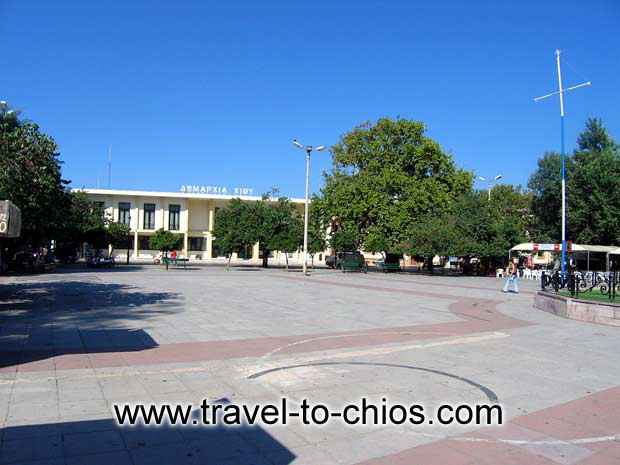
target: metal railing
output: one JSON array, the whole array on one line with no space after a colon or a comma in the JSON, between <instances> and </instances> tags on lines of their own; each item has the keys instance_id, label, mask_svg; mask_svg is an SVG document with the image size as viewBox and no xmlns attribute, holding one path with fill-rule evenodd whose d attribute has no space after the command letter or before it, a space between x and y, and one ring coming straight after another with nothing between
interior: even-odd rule
<instances>
[{"instance_id":1,"label":"metal railing","mask_svg":"<svg viewBox=\"0 0 620 465\"><path fill-rule=\"evenodd\" d=\"M620 272L615 271L605 272L588 272L572 271L563 275L559 270L554 273L544 272L541 278L541 287L543 291L552 291L556 293L560 293L565 289L572 297L579 298L581 294L585 299L594 292L598 292L612 301L616 299L616 294L620 292Z\"/></svg>"}]
</instances>

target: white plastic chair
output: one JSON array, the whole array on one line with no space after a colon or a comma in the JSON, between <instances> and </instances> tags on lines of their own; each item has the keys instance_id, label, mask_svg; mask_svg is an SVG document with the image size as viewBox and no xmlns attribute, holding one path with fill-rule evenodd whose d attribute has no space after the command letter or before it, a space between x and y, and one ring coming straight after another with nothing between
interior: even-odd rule
<instances>
[{"instance_id":1,"label":"white plastic chair","mask_svg":"<svg viewBox=\"0 0 620 465\"><path fill-rule=\"evenodd\" d=\"M496 271L496 278L503 278L504 276L504 269L502 268L497 268Z\"/></svg>"}]
</instances>

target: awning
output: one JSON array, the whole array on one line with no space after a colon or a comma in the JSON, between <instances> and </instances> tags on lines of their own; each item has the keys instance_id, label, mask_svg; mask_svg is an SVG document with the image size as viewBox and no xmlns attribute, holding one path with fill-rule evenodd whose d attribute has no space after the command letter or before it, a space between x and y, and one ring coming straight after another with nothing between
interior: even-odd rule
<instances>
[{"instance_id":1,"label":"awning","mask_svg":"<svg viewBox=\"0 0 620 465\"><path fill-rule=\"evenodd\" d=\"M572 243L572 252L609 253L620 254L620 248L616 246L606 246L582 244L576 244ZM535 250L538 251L557 251L557 247L561 248L561 244L549 244L528 242L519 244L510 249L510 251L527 251L531 252Z\"/></svg>"}]
</instances>

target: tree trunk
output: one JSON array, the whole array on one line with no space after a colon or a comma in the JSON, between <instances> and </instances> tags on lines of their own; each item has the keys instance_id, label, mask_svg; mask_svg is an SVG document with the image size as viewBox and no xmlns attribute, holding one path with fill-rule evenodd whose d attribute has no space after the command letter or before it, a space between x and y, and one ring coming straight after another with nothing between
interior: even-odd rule
<instances>
[{"instance_id":1,"label":"tree trunk","mask_svg":"<svg viewBox=\"0 0 620 465\"><path fill-rule=\"evenodd\" d=\"M269 251L265 250L263 252L262 263L262 267L264 268L268 268L268 261Z\"/></svg>"},{"instance_id":2,"label":"tree trunk","mask_svg":"<svg viewBox=\"0 0 620 465\"><path fill-rule=\"evenodd\" d=\"M289 253L285 252L286 266L286 271L288 272L289 269L288 254Z\"/></svg>"},{"instance_id":3,"label":"tree trunk","mask_svg":"<svg viewBox=\"0 0 620 465\"><path fill-rule=\"evenodd\" d=\"M226 269L226 271L229 271L230 267L231 260L232 256L232 253L228 255L228 259Z\"/></svg>"}]
</instances>

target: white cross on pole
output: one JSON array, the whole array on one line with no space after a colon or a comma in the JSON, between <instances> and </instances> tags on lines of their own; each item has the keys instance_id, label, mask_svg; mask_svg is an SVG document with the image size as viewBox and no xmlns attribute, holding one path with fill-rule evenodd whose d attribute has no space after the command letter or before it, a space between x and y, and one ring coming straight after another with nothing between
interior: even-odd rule
<instances>
[{"instance_id":1,"label":"white cross on pole","mask_svg":"<svg viewBox=\"0 0 620 465\"><path fill-rule=\"evenodd\" d=\"M585 82L564 89L561 75L560 50L555 50L559 90L533 99L536 102L555 95L559 95L561 124L561 173L562 185L561 189L562 205L561 218L562 228L561 267L562 275L565 275L567 261L566 260L567 245L566 238L566 214L567 210L566 199L566 179L565 156L564 129L564 101L563 96L565 92L591 85L590 81Z\"/></svg>"}]
</instances>

